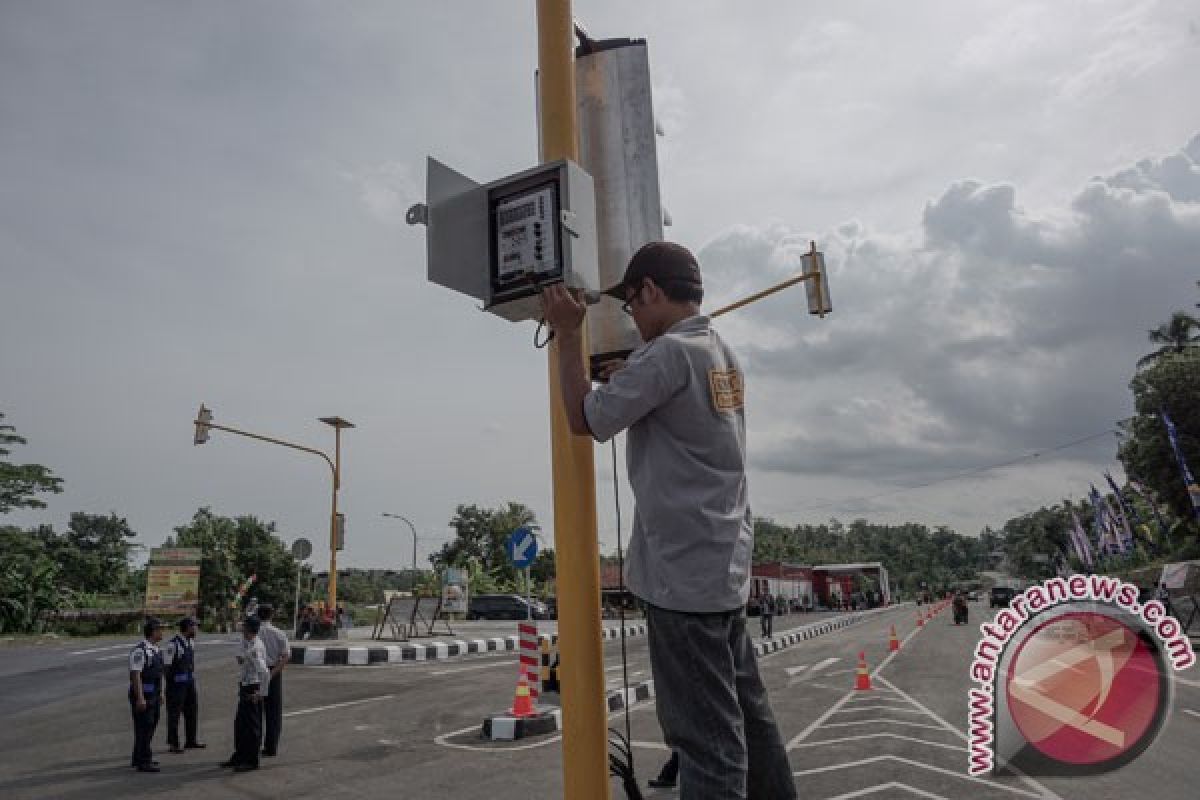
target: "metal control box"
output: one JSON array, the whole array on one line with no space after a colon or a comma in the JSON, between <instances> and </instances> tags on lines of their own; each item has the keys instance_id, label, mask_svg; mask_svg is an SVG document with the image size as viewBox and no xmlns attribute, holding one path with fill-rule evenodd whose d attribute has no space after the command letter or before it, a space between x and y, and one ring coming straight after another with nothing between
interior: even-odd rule
<instances>
[{"instance_id":1,"label":"metal control box","mask_svg":"<svg viewBox=\"0 0 1200 800\"><path fill-rule=\"evenodd\" d=\"M427 226L427 279L480 300L484 310L513 321L542 318L538 292L547 284L563 282L570 288L594 293L600 291L597 254L595 196L591 177L570 160L553 161L482 186L429 157L427 176L427 207L416 206L409 212L409 223L424 222Z\"/></svg>"}]
</instances>

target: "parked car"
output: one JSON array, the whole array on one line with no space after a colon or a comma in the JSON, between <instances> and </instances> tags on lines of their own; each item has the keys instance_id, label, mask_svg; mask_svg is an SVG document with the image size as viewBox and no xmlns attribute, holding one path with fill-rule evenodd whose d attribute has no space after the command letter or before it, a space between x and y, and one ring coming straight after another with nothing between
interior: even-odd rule
<instances>
[{"instance_id":1,"label":"parked car","mask_svg":"<svg viewBox=\"0 0 1200 800\"><path fill-rule=\"evenodd\" d=\"M990 608L1004 607L1008 607L1016 594L1016 590L1010 587L1005 587L997 586L990 590Z\"/></svg>"},{"instance_id":2,"label":"parked car","mask_svg":"<svg viewBox=\"0 0 1200 800\"><path fill-rule=\"evenodd\" d=\"M534 600L531 607L524 597L513 594L492 594L490 595L477 595L470 598L467 615L467 620L492 619L526 619L531 616L535 619L549 619L548 608L541 601Z\"/></svg>"}]
</instances>

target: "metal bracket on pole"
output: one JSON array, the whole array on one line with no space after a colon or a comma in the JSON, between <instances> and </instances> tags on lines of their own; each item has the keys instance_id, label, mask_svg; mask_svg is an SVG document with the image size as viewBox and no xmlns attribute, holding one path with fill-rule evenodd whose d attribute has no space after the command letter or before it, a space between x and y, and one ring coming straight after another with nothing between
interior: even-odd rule
<instances>
[{"instance_id":1,"label":"metal bracket on pole","mask_svg":"<svg viewBox=\"0 0 1200 800\"><path fill-rule=\"evenodd\" d=\"M423 203L416 203L407 210L406 215L406 221L408 225L428 225L428 207Z\"/></svg>"}]
</instances>

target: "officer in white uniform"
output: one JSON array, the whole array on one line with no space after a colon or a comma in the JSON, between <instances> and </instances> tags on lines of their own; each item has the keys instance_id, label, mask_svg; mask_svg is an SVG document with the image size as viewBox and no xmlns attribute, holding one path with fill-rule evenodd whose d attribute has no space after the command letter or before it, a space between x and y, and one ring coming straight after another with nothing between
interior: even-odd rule
<instances>
[{"instance_id":1,"label":"officer in white uniform","mask_svg":"<svg viewBox=\"0 0 1200 800\"><path fill-rule=\"evenodd\" d=\"M267 666L265 649L258 637L261 624L257 617L252 616L246 618L243 624L243 638L237 660L239 665L239 686L238 703L235 721L235 753L219 766L233 767L237 773L258 769L259 764L259 752L262 744L261 703L269 691L270 672Z\"/></svg>"},{"instance_id":2,"label":"officer in white uniform","mask_svg":"<svg viewBox=\"0 0 1200 800\"><path fill-rule=\"evenodd\" d=\"M158 722L160 705L163 700L162 686L163 666L162 657L158 644L162 637L162 622L156 618L151 617L146 619L143 627L144 639L131 650L129 658L129 689L128 694L134 726L135 742L130 765L140 772L159 772L158 762L153 759L151 743Z\"/></svg>"},{"instance_id":3,"label":"officer in white uniform","mask_svg":"<svg viewBox=\"0 0 1200 800\"><path fill-rule=\"evenodd\" d=\"M270 671L269 691L262 704L264 723L264 735L262 757L272 757L276 755L282 726L283 702L282 672L290 657L290 645L285 634L272 624L273 606L266 604L259 604L257 615L262 622L259 638L266 652L266 661Z\"/></svg>"}]
</instances>

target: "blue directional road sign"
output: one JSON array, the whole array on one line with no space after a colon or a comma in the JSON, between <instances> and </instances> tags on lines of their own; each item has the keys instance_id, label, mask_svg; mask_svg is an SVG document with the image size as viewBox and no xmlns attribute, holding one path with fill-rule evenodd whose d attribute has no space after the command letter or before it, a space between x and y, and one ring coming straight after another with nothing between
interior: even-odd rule
<instances>
[{"instance_id":1,"label":"blue directional road sign","mask_svg":"<svg viewBox=\"0 0 1200 800\"><path fill-rule=\"evenodd\" d=\"M522 527L515 529L506 543L506 551L514 566L518 568L526 568L532 564L537 554L537 543L534 533L528 528Z\"/></svg>"}]
</instances>

